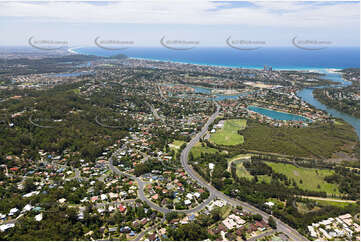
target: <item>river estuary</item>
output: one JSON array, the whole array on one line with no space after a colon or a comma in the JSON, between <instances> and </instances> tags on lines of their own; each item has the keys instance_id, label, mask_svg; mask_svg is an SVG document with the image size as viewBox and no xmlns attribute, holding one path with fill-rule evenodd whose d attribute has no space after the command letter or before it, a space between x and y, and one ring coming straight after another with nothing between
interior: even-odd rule
<instances>
[{"instance_id":1,"label":"river estuary","mask_svg":"<svg viewBox=\"0 0 361 242\"><path fill-rule=\"evenodd\" d=\"M297 95L303 100L308 103L317 108L325 111L332 115L334 117L340 118L347 122L348 123L353 126L358 136L360 137L360 119L357 118L329 107L321 103L315 98L313 94L313 90L316 88L324 88L322 87L317 87L313 88L305 88L297 92ZM335 86L339 87L351 85L351 82L346 81L342 78L341 74L325 70L320 70L320 72L325 74L324 79L333 80L331 81L337 82L340 84L328 86L329 87Z\"/></svg>"}]
</instances>

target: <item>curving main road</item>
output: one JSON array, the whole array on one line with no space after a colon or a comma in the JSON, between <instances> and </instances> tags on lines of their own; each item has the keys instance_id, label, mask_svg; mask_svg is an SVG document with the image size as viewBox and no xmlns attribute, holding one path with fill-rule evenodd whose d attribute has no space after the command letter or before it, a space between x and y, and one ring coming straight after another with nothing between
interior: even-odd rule
<instances>
[{"instance_id":1,"label":"curving main road","mask_svg":"<svg viewBox=\"0 0 361 242\"><path fill-rule=\"evenodd\" d=\"M212 124L217 117L220 111L220 107L218 103L216 103L217 107L216 112L211 115L211 116L202 129L187 145L183 150L181 154L180 159L182 165L184 169L187 173L192 179L196 180L199 185L205 188L210 192L210 196L218 198L223 200L234 206L242 206L244 211L260 214L266 221L270 215L260 209L256 208L249 204L232 198L219 191L201 177L199 175L188 163L188 159L189 153L192 148L208 130L209 125ZM291 240L300 241L306 241L308 240L294 229L289 226L278 219L274 218L277 223L277 231L282 232L288 236Z\"/></svg>"}]
</instances>

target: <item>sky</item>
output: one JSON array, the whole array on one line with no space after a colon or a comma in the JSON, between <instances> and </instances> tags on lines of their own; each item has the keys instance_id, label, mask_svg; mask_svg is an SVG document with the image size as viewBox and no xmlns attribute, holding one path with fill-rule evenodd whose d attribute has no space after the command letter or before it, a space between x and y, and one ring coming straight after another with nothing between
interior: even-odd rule
<instances>
[{"instance_id":1,"label":"sky","mask_svg":"<svg viewBox=\"0 0 361 242\"><path fill-rule=\"evenodd\" d=\"M72 47L89 46L95 46L94 39L98 37L103 40L131 41L134 46L160 46L160 39L164 37L171 40L197 41L200 46L226 46L226 38L251 41L263 41L269 46L290 46L293 38L308 40L330 41L333 46L360 46L360 9L359 2L319 2L315 1L297 2L274 1L254 2L178 0L166 1L161 0L147 1L130 0L113 2L105 1L0 1L0 46L26 46L30 37L38 40L65 41Z\"/></svg>"}]
</instances>

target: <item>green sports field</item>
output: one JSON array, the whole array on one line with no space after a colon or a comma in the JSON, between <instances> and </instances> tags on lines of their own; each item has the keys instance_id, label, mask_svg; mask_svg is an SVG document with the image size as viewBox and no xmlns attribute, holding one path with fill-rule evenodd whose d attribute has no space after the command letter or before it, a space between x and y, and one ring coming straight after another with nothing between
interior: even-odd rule
<instances>
[{"instance_id":1,"label":"green sports field","mask_svg":"<svg viewBox=\"0 0 361 242\"><path fill-rule=\"evenodd\" d=\"M238 134L237 130L240 130L245 129L247 121L245 120L231 119L233 120L225 120L224 125L222 129L216 131L216 133L213 133L210 138L210 141L218 145L234 145L243 144L244 140L243 136Z\"/></svg>"},{"instance_id":2,"label":"green sports field","mask_svg":"<svg viewBox=\"0 0 361 242\"><path fill-rule=\"evenodd\" d=\"M324 177L334 174L333 170L327 169L321 169L309 168L297 167L293 165L289 164L269 162L264 162L269 166L276 172L286 175L289 178L295 180L298 186L302 189L313 191L323 191L330 195L333 194L340 194L338 190L337 184L328 183L324 181ZM319 189L318 187L319 184Z\"/></svg>"},{"instance_id":3,"label":"green sports field","mask_svg":"<svg viewBox=\"0 0 361 242\"><path fill-rule=\"evenodd\" d=\"M191 152L194 158L195 159L199 158L201 155L201 153L215 153L219 150L213 148L207 147L208 146L203 147L200 142L196 144L196 145L192 147Z\"/></svg>"}]
</instances>

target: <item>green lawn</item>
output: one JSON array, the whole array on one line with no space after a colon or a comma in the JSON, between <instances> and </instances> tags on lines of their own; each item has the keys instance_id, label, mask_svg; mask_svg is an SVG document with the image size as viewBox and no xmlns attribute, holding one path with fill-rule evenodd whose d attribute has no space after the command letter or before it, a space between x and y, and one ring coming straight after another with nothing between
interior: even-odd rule
<instances>
[{"instance_id":1,"label":"green lawn","mask_svg":"<svg viewBox=\"0 0 361 242\"><path fill-rule=\"evenodd\" d=\"M240 130L245 129L246 125L246 120L242 120L234 119L232 120L225 120L224 125L222 129L216 131L216 133L212 134L210 138L210 141L218 145L234 145L243 144L244 140L243 136L239 135L237 131Z\"/></svg>"},{"instance_id":2,"label":"green lawn","mask_svg":"<svg viewBox=\"0 0 361 242\"><path fill-rule=\"evenodd\" d=\"M243 165L244 164L240 163L236 165L236 173L237 177L242 178L240 177L246 178L250 180L255 176L253 176L251 175ZM267 183L271 183L271 176L265 175L258 175L257 178L259 183L263 182Z\"/></svg>"},{"instance_id":3,"label":"green lawn","mask_svg":"<svg viewBox=\"0 0 361 242\"><path fill-rule=\"evenodd\" d=\"M296 202L296 204L298 212L300 212L302 214L306 214L312 212L317 211L321 208L317 206L316 206L312 208L307 207L307 204L300 202Z\"/></svg>"},{"instance_id":4,"label":"green lawn","mask_svg":"<svg viewBox=\"0 0 361 242\"><path fill-rule=\"evenodd\" d=\"M220 211L222 219L224 219L229 216L230 212L232 211L232 207L229 205L225 205L227 206L223 206L221 209L221 213Z\"/></svg>"},{"instance_id":5,"label":"green lawn","mask_svg":"<svg viewBox=\"0 0 361 242\"><path fill-rule=\"evenodd\" d=\"M170 144L169 145L171 149L180 149L181 145L186 142L182 141L183 140L175 140Z\"/></svg>"},{"instance_id":6,"label":"green lawn","mask_svg":"<svg viewBox=\"0 0 361 242\"><path fill-rule=\"evenodd\" d=\"M250 179L253 177L246 169L243 165L242 162L238 162L238 160L243 159L245 159L250 158L250 154L242 154L238 155L228 159L228 168L230 172L231 163L234 162L235 162L236 170L236 174L239 178L244 177ZM236 164L237 163L239 164Z\"/></svg>"},{"instance_id":7,"label":"green lawn","mask_svg":"<svg viewBox=\"0 0 361 242\"><path fill-rule=\"evenodd\" d=\"M78 88L74 89L71 90L76 94L80 94L80 89Z\"/></svg>"},{"instance_id":8,"label":"green lawn","mask_svg":"<svg viewBox=\"0 0 361 242\"><path fill-rule=\"evenodd\" d=\"M193 154L194 159L196 159L200 157L201 153L215 153L219 150L213 148L207 147L205 144L205 148L204 146L203 148L200 142L198 143L191 149L191 153Z\"/></svg>"},{"instance_id":9,"label":"green lawn","mask_svg":"<svg viewBox=\"0 0 361 242\"><path fill-rule=\"evenodd\" d=\"M236 173L237 177L241 178L242 177L249 179L252 179L253 177L245 168L242 163L240 163L236 165Z\"/></svg>"},{"instance_id":10,"label":"green lawn","mask_svg":"<svg viewBox=\"0 0 361 242\"><path fill-rule=\"evenodd\" d=\"M182 145L183 143L184 145L185 141L179 140L174 140L173 142L169 144L170 151L171 150L175 151L174 152L174 156L175 158L178 152L179 152L180 148Z\"/></svg>"},{"instance_id":11,"label":"green lawn","mask_svg":"<svg viewBox=\"0 0 361 242\"><path fill-rule=\"evenodd\" d=\"M260 182L271 183L272 178L270 177L272 176L264 175L258 175L260 176L256 176L258 177L258 181Z\"/></svg>"},{"instance_id":12,"label":"green lawn","mask_svg":"<svg viewBox=\"0 0 361 242\"><path fill-rule=\"evenodd\" d=\"M278 173L284 174L289 178L295 180L298 186L302 189L313 191L323 191L329 194L340 194L338 190L338 186L335 184L331 184L324 181L324 177L334 174L333 170L325 169L306 168L300 167L300 168L290 164L278 163L268 162L264 162L269 166ZM317 188L319 184L320 188ZM302 184L301 182L302 179Z\"/></svg>"},{"instance_id":13,"label":"green lawn","mask_svg":"<svg viewBox=\"0 0 361 242\"><path fill-rule=\"evenodd\" d=\"M316 201L318 205L323 206L333 206L340 207L342 208L347 206L351 204L352 206L352 203L340 202L333 201L317 200L313 200Z\"/></svg>"}]
</instances>

